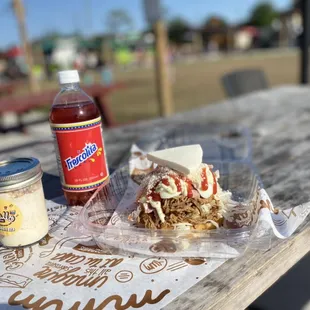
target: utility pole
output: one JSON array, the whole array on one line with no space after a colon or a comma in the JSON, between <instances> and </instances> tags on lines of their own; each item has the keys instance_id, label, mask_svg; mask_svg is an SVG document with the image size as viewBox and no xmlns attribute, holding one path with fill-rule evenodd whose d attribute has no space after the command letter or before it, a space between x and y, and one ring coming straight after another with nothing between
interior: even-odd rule
<instances>
[{"instance_id":1,"label":"utility pole","mask_svg":"<svg viewBox=\"0 0 310 310\"><path fill-rule=\"evenodd\" d=\"M169 76L169 61L168 46L167 33L165 25L161 17L161 7L160 0L144 0L143 2L146 19L149 24L153 26L155 37L155 69L158 99L160 112L160 115L165 117L171 115L173 112L172 93L171 84L171 80Z\"/></svg>"},{"instance_id":2,"label":"utility pole","mask_svg":"<svg viewBox=\"0 0 310 310\"><path fill-rule=\"evenodd\" d=\"M23 0L12 0L13 7L15 14L17 20L20 38L23 50L25 57L26 63L28 67L28 78L29 88L31 92L35 92L39 90L39 86L36 80L32 70L33 64L32 50L30 45L28 41L28 39L25 22L25 16L24 7L22 1Z\"/></svg>"},{"instance_id":3,"label":"utility pole","mask_svg":"<svg viewBox=\"0 0 310 310\"><path fill-rule=\"evenodd\" d=\"M310 20L310 0L301 0L301 8L303 23L303 30L301 44L300 49L301 47L301 51L300 66L301 64L300 71L301 75L300 76L300 83L303 84L308 84L309 80L309 57L308 48L309 44Z\"/></svg>"},{"instance_id":4,"label":"utility pole","mask_svg":"<svg viewBox=\"0 0 310 310\"><path fill-rule=\"evenodd\" d=\"M85 12L84 10L85 16L85 28L84 28L86 32L86 36L89 38L92 30L92 0L85 0Z\"/></svg>"}]
</instances>

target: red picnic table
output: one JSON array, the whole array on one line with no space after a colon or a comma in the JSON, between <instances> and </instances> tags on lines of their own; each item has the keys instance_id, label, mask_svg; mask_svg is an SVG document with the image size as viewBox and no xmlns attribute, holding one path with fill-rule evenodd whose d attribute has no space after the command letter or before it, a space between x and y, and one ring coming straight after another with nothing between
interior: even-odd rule
<instances>
[{"instance_id":1,"label":"red picnic table","mask_svg":"<svg viewBox=\"0 0 310 310\"><path fill-rule=\"evenodd\" d=\"M50 105L52 104L54 98L58 91L56 90L44 91L46 92L32 94L21 96L9 96L0 98L0 116L7 112L13 112L18 115L19 123L19 130L24 130L24 126L21 120L21 116L22 114L39 107ZM98 107L102 117L103 124L107 127L111 127L116 125L113 114L112 114L107 98L108 95L113 91L124 87L124 84L119 83L109 86L105 86L98 84L93 85L89 86L84 86L83 89L89 96L91 96Z\"/></svg>"},{"instance_id":2,"label":"red picnic table","mask_svg":"<svg viewBox=\"0 0 310 310\"><path fill-rule=\"evenodd\" d=\"M4 84L0 84L0 96L7 95L11 95L13 93L15 86L14 84L10 83L6 83Z\"/></svg>"}]
</instances>

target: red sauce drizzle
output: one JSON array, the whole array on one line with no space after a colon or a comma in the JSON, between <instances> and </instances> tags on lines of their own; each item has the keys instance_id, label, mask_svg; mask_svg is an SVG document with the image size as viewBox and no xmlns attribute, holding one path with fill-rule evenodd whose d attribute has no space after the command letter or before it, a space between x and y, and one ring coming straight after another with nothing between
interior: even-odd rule
<instances>
[{"instance_id":1,"label":"red sauce drizzle","mask_svg":"<svg viewBox=\"0 0 310 310\"><path fill-rule=\"evenodd\" d=\"M215 195L217 192L217 183L216 178L214 173L212 173L214 182L213 187L213 194Z\"/></svg>"},{"instance_id":2,"label":"red sauce drizzle","mask_svg":"<svg viewBox=\"0 0 310 310\"><path fill-rule=\"evenodd\" d=\"M158 182L157 182L151 191L151 193L147 195L147 199L148 198L154 201L161 201L161 199L160 194L155 192L155 190L157 186L160 183Z\"/></svg>"},{"instance_id":3,"label":"red sauce drizzle","mask_svg":"<svg viewBox=\"0 0 310 310\"><path fill-rule=\"evenodd\" d=\"M193 188L191 183L189 182L187 182L187 196L190 198L194 197L193 196Z\"/></svg>"},{"instance_id":4,"label":"red sauce drizzle","mask_svg":"<svg viewBox=\"0 0 310 310\"><path fill-rule=\"evenodd\" d=\"M169 177L171 177L174 181L177 188L177 191L180 192L182 191L181 183L179 177L173 175L169 175ZM163 178L161 182L165 185L168 186L170 185L169 182L168 178Z\"/></svg>"},{"instance_id":5,"label":"red sauce drizzle","mask_svg":"<svg viewBox=\"0 0 310 310\"><path fill-rule=\"evenodd\" d=\"M152 193L147 196L152 199L154 201L161 201L161 199L160 194L153 191Z\"/></svg>"},{"instance_id":6,"label":"red sauce drizzle","mask_svg":"<svg viewBox=\"0 0 310 310\"><path fill-rule=\"evenodd\" d=\"M188 178L184 176L183 178L182 176L182 179L185 183L186 181L187 187L187 197L192 198L193 196L193 188L192 183Z\"/></svg>"},{"instance_id":7,"label":"red sauce drizzle","mask_svg":"<svg viewBox=\"0 0 310 310\"><path fill-rule=\"evenodd\" d=\"M207 191L208 189L208 185L207 172L205 167L203 168L202 169L201 176L202 180L201 183L201 187L202 191Z\"/></svg>"},{"instance_id":8,"label":"red sauce drizzle","mask_svg":"<svg viewBox=\"0 0 310 310\"><path fill-rule=\"evenodd\" d=\"M169 177L173 178L174 181L176 185L178 193L179 192L183 191L182 190L180 179L176 176L171 176Z\"/></svg>"},{"instance_id":9,"label":"red sauce drizzle","mask_svg":"<svg viewBox=\"0 0 310 310\"><path fill-rule=\"evenodd\" d=\"M161 180L162 184L163 184L167 186L171 185L169 183L169 182L168 178L164 178L163 180L162 178L162 182Z\"/></svg>"},{"instance_id":10,"label":"red sauce drizzle","mask_svg":"<svg viewBox=\"0 0 310 310\"><path fill-rule=\"evenodd\" d=\"M182 179L187 185L187 197L191 198L192 196L193 198L193 188L192 183L188 178L184 177L180 177L172 175L168 176L171 177L174 181L176 185L177 189L178 192L182 192L182 188L180 179ZM157 182L150 194L147 197L153 200L154 201L161 201L161 199L160 194L155 192L155 190L157 186L160 182ZM163 185L170 186L169 181L167 177L166 177L161 180L161 181Z\"/></svg>"}]
</instances>

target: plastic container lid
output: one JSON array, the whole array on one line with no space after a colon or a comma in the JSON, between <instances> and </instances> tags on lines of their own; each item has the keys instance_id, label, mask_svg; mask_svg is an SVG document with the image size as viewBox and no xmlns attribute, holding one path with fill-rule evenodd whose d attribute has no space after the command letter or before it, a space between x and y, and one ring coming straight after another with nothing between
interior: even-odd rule
<instances>
[{"instance_id":1,"label":"plastic container lid","mask_svg":"<svg viewBox=\"0 0 310 310\"><path fill-rule=\"evenodd\" d=\"M0 192L2 192L20 188L31 184L41 178L42 174L41 166L39 160L35 158L16 158L18 159L13 159L0 162Z\"/></svg>"},{"instance_id":2,"label":"plastic container lid","mask_svg":"<svg viewBox=\"0 0 310 310\"><path fill-rule=\"evenodd\" d=\"M62 71L58 72L59 83L60 85L65 84L72 83L76 83L80 82L79 74L77 70L65 70L67 71Z\"/></svg>"}]
</instances>

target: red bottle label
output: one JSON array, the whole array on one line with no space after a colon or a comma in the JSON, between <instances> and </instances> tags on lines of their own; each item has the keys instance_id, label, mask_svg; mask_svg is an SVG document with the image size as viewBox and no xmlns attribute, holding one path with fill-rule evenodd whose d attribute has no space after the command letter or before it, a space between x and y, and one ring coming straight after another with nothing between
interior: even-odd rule
<instances>
[{"instance_id":1,"label":"red bottle label","mask_svg":"<svg viewBox=\"0 0 310 310\"><path fill-rule=\"evenodd\" d=\"M55 139L55 146L62 185L64 190L76 192L93 190L98 187L106 181L109 175L107 165L102 134L101 117L91 120L77 123L65 124L51 124L51 128Z\"/></svg>"}]
</instances>

